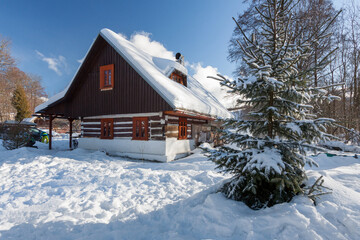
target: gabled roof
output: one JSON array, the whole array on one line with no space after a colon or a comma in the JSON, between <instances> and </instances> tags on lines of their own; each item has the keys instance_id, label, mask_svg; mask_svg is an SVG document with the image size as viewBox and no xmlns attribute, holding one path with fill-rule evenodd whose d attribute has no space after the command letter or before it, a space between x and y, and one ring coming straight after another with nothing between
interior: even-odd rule
<instances>
[{"instance_id":1,"label":"gabled roof","mask_svg":"<svg viewBox=\"0 0 360 240\"><path fill-rule=\"evenodd\" d=\"M99 35L105 39L141 76L174 110L183 110L198 113L215 117L227 118L234 117L212 94L205 90L203 86L198 81L187 74L187 70L184 66L177 62L172 60L155 57L148 54L135 47L132 43L119 35L108 29L102 29ZM35 111L39 112L47 107L63 98L70 87L75 78L72 81L65 90L57 94L44 103L36 107ZM174 69L179 71L186 75L188 80L187 82L188 86L186 87L172 80L168 77Z\"/></svg>"}]
</instances>

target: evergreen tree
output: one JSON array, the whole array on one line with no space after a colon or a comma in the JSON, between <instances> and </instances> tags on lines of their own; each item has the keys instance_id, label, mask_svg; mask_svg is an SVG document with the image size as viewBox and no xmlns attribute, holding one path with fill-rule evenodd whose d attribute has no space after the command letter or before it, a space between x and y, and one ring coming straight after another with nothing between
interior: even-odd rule
<instances>
[{"instance_id":1,"label":"evergreen tree","mask_svg":"<svg viewBox=\"0 0 360 240\"><path fill-rule=\"evenodd\" d=\"M268 0L256 9L261 24L258 33L248 37L238 24L239 31L243 33L244 42L238 41L239 47L243 54L243 60L249 68L249 76L232 81L220 76L221 84L230 88L232 93L240 94L243 98L237 103L249 105L253 111L248 112L247 120L226 119L221 131L223 140L230 144L215 150L208 150L210 159L216 163L218 168L224 172L231 173L234 177L222 188L227 197L245 202L250 208L257 209L264 207L269 207L275 204L289 201L297 194L304 192L304 183L306 176L303 166L307 163L311 165L315 164L312 159L306 156L306 151L319 149L312 143L331 137L326 132L326 126L332 123L332 119L318 119L311 113L312 107L310 103L314 99L323 99L334 100L334 96L327 96L324 89L310 87L313 79L314 71L324 68L328 62L328 55L319 61L317 65L309 69L296 69L297 64L312 54L312 42L329 36L328 31L331 21L323 28L319 30L318 39L294 40L292 26L292 10L295 3L291 0Z\"/></svg>"},{"instance_id":2,"label":"evergreen tree","mask_svg":"<svg viewBox=\"0 0 360 240\"><path fill-rule=\"evenodd\" d=\"M22 86L18 85L17 84L16 88L13 93L12 100L11 102L14 108L16 109L17 113L15 117L15 120L20 122L21 121L25 118L27 118L31 116L31 114L29 110L29 105L24 88Z\"/></svg>"}]
</instances>

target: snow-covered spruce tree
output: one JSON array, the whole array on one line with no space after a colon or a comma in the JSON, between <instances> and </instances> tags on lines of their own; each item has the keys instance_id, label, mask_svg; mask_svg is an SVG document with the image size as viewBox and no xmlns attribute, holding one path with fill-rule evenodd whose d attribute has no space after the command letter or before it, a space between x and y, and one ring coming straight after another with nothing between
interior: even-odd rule
<instances>
[{"instance_id":1,"label":"snow-covered spruce tree","mask_svg":"<svg viewBox=\"0 0 360 240\"><path fill-rule=\"evenodd\" d=\"M221 85L229 87L232 94L239 94L244 97L237 103L249 105L252 110L248 115L246 120L226 119L220 132L227 145L215 150L208 150L209 158L217 164L217 168L224 172L232 174L233 178L222 188L227 197L245 202L251 209L258 209L289 201L297 194L304 192L304 183L306 176L304 169L305 164L317 164L305 155L307 150L318 150L314 144L318 141L327 139L326 126L332 123L331 119L317 119L311 112L312 108L310 101L317 98L327 98L331 100L336 97L327 96L324 89L311 87L313 70L326 67L328 56L310 69L296 69L298 62L305 59L312 53L311 42L319 39L302 39L295 36L290 28L292 21L291 13L294 2L290 0L268 0L261 8L263 12L257 11L262 20L261 29L250 37L243 34L244 41L238 43L245 56L243 60L250 68L250 74L246 77L231 81L220 76ZM328 37L327 30L332 21L330 19L318 32L321 38ZM243 32L239 25L239 31Z\"/></svg>"}]
</instances>

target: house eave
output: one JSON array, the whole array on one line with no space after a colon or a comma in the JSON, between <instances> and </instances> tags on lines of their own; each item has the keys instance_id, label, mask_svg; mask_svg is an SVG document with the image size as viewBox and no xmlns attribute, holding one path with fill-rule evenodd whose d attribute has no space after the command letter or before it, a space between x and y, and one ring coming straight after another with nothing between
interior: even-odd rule
<instances>
[{"instance_id":1,"label":"house eave","mask_svg":"<svg viewBox=\"0 0 360 240\"><path fill-rule=\"evenodd\" d=\"M176 109L178 110L170 111L164 111L165 116L166 115L182 117L193 118L204 120L207 120L212 121L217 119L211 116L200 113L197 113L193 111L191 111Z\"/></svg>"}]
</instances>

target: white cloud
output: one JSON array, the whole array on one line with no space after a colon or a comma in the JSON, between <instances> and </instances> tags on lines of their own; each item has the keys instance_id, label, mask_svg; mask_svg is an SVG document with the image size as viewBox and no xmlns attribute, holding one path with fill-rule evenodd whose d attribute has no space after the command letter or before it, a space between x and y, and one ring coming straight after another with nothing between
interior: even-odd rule
<instances>
[{"instance_id":1,"label":"white cloud","mask_svg":"<svg viewBox=\"0 0 360 240\"><path fill-rule=\"evenodd\" d=\"M138 32L133 34L132 34L129 40L131 42L138 48L147 53L153 56L158 57L169 59L173 60L175 55L172 51L169 51L165 48L163 44L154 40L150 40L152 39L150 38L151 34L146 32ZM123 34L119 33L118 34L123 37L125 38L127 37Z\"/></svg>"},{"instance_id":2,"label":"white cloud","mask_svg":"<svg viewBox=\"0 0 360 240\"><path fill-rule=\"evenodd\" d=\"M85 56L81 59L77 60L78 63L82 64L85 58Z\"/></svg>"},{"instance_id":3,"label":"white cloud","mask_svg":"<svg viewBox=\"0 0 360 240\"><path fill-rule=\"evenodd\" d=\"M211 92L225 107L230 108L235 107L236 103L236 98L235 98L228 93L229 88L225 87L220 87L220 82L214 79L210 78L208 78L209 76L213 77L217 77L217 74L221 74L216 67L210 66L203 67L200 63L196 63L194 64L189 64L189 66L194 72L193 77L199 81L204 87L207 91ZM231 79L227 75L222 75L226 78Z\"/></svg>"},{"instance_id":4,"label":"white cloud","mask_svg":"<svg viewBox=\"0 0 360 240\"><path fill-rule=\"evenodd\" d=\"M48 68L54 71L59 75L61 76L62 75L62 71L65 70L67 71L68 67L67 65L66 58L60 55L56 58L46 57L42 53L37 50L35 50L36 54L40 57L40 59L48 64Z\"/></svg>"}]
</instances>

